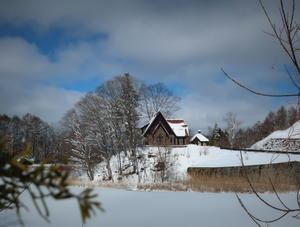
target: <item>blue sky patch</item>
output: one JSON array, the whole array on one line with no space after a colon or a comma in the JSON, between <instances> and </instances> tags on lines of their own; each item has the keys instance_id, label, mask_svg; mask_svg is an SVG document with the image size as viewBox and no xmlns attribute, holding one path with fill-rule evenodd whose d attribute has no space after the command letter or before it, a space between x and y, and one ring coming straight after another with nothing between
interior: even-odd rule
<instances>
[{"instance_id":1,"label":"blue sky patch","mask_svg":"<svg viewBox=\"0 0 300 227\"><path fill-rule=\"evenodd\" d=\"M108 35L104 33L99 33L80 35L71 32L63 28L57 27L51 27L46 30L41 31L34 26L25 24L21 26L12 24L5 23L7 24L0 24L0 37L20 37L27 41L27 42L35 44L38 48L41 53L50 57L54 54L55 50L65 47L71 44L77 43L81 41L89 42L93 42L99 40L106 40L108 37Z\"/></svg>"}]
</instances>

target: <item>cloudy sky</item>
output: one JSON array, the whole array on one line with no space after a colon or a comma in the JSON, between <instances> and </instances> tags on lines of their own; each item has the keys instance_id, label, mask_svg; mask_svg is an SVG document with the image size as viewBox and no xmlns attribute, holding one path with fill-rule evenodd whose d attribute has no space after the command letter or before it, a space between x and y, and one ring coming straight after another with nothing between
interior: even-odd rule
<instances>
[{"instance_id":1,"label":"cloudy sky","mask_svg":"<svg viewBox=\"0 0 300 227\"><path fill-rule=\"evenodd\" d=\"M94 0L86 1L72 0L44 1L40 0L30 1L1 0L0 8L0 113L22 115L28 112L38 115L48 122L57 122L68 109L86 92L92 90L104 81L118 75L128 72L137 78L148 83L163 81L176 95L181 97L181 109L176 116L184 119L195 129L204 129L216 122L220 122L227 111L235 112L245 125L249 125L263 118L269 110L276 110L277 106L293 104L294 99L275 99L255 96L234 85L224 77L220 69L222 67L240 81L251 87L268 92L278 93L285 92L296 92L282 69L282 64L289 64L286 57L275 42L262 31L270 31L265 17L256 0L207 1L203 0L187 1L174 0L170 1L148 0L106 1ZM278 19L277 8L274 0L266 1L265 3L275 21Z\"/></svg>"}]
</instances>

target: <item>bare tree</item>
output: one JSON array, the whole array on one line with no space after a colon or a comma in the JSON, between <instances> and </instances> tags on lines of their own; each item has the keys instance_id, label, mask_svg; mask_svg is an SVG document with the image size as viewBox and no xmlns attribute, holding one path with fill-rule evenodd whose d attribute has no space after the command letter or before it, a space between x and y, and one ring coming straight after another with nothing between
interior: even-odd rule
<instances>
[{"instance_id":1,"label":"bare tree","mask_svg":"<svg viewBox=\"0 0 300 227\"><path fill-rule=\"evenodd\" d=\"M111 157L115 154L114 149L114 145L115 141L113 135L113 128L111 124L107 109L106 102L99 96L95 94L91 93L88 94L79 102L76 105L80 111L81 115L81 119L86 128L88 135L88 140L90 145L98 154L105 161L109 179L113 179L110 164Z\"/></svg>"},{"instance_id":2,"label":"bare tree","mask_svg":"<svg viewBox=\"0 0 300 227\"><path fill-rule=\"evenodd\" d=\"M118 149L117 150L118 143L115 134L114 120L112 117L109 102L105 99L94 93L88 93L77 102L74 109L68 112L68 115L64 118L64 122L70 129L70 134L67 139L72 146L70 155L73 161L78 162L82 169L86 171L91 181L93 178L96 165L102 161L105 161L108 175L108 179L113 179L110 164L111 157L117 153Z\"/></svg>"},{"instance_id":3,"label":"bare tree","mask_svg":"<svg viewBox=\"0 0 300 227\"><path fill-rule=\"evenodd\" d=\"M234 141L237 133L242 123L242 122L238 120L236 114L232 112L227 112L223 120L226 124L225 130L227 131L228 135L228 139L231 147L233 147Z\"/></svg>"},{"instance_id":4,"label":"bare tree","mask_svg":"<svg viewBox=\"0 0 300 227\"><path fill-rule=\"evenodd\" d=\"M15 154L24 148L26 143L29 142L32 144L32 151L29 156L36 162L44 161L51 156L56 152L56 137L55 133L54 128L37 116L28 113L21 118L16 116L10 117L4 115L0 116L0 137L7 136L11 137L8 144L10 151Z\"/></svg>"},{"instance_id":5,"label":"bare tree","mask_svg":"<svg viewBox=\"0 0 300 227\"><path fill-rule=\"evenodd\" d=\"M158 149L156 161L157 162L154 167L156 168L155 171L159 174L161 182L162 183L166 180L168 179L168 169L169 169L171 164L170 155L171 152L170 147L169 147L166 145L162 146L160 145L156 148Z\"/></svg>"},{"instance_id":6,"label":"bare tree","mask_svg":"<svg viewBox=\"0 0 300 227\"><path fill-rule=\"evenodd\" d=\"M101 157L99 153L95 150L93 146L91 145L89 135L86 127L81 122L79 117L77 117L77 118L70 127L72 129L70 138L66 140L71 144L72 148L72 151L71 149L70 154L71 161L78 164L79 168L86 172L90 180L94 179L95 168L97 164L101 161Z\"/></svg>"},{"instance_id":7,"label":"bare tree","mask_svg":"<svg viewBox=\"0 0 300 227\"><path fill-rule=\"evenodd\" d=\"M168 118L172 117L175 112L179 110L178 102L181 101L179 97L173 95L171 91L162 83L158 83L150 85L145 85L145 84L141 87L140 94L140 111L141 118L142 118L149 121L153 116L155 113L161 111L164 116Z\"/></svg>"}]
</instances>

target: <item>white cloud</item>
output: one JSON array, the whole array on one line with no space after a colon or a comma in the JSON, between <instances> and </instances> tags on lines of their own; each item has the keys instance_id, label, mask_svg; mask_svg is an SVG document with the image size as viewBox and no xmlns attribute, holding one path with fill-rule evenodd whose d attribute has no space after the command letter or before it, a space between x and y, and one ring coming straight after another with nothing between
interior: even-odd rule
<instances>
[{"instance_id":1,"label":"white cloud","mask_svg":"<svg viewBox=\"0 0 300 227\"><path fill-rule=\"evenodd\" d=\"M269 100L264 99L258 99L254 96L244 96L240 98L228 100L228 98L220 97L217 95L212 98L212 97L203 96L199 95L192 95L183 98L182 103L182 107L177 114L177 117L184 119L190 127L194 132L199 129L206 133L208 127L213 127L213 123L218 123L219 126L224 126L223 118L227 112L232 112L237 114L237 118L243 122L242 127L246 127L250 126L259 120L262 120L270 110L270 109L274 109L274 105L269 102Z\"/></svg>"},{"instance_id":2,"label":"white cloud","mask_svg":"<svg viewBox=\"0 0 300 227\"><path fill-rule=\"evenodd\" d=\"M71 91L59 88L44 86L36 86L29 89L22 87L12 86L6 89L0 89L2 90L0 98L1 106L1 114L16 115L21 116L27 113L34 114L49 122L55 122L61 119L61 118L79 99L83 94L83 93L75 91Z\"/></svg>"},{"instance_id":3,"label":"white cloud","mask_svg":"<svg viewBox=\"0 0 300 227\"><path fill-rule=\"evenodd\" d=\"M31 44L20 38L14 38L8 37L6 38L1 38L0 41L0 65L1 77L5 77L9 78L16 77L16 78L23 77L23 79L29 77L33 78L34 77L42 77L48 71L49 63L46 57L42 55L38 52L38 48L33 44Z\"/></svg>"},{"instance_id":4,"label":"white cloud","mask_svg":"<svg viewBox=\"0 0 300 227\"><path fill-rule=\"evenodd\" d=\"M255 88L272 90L274 83L265 83L271 80L277 82L283 79L281 73L270 69L273 64L281 64L287 59L261 30L268 29L267 22L257 4L252 1L187 1L162 1L72 1L19 1L1 1L0 6L0 20L4 23L10 23L18 26L29 25L43 33L53 26L64 29L67 34L80 38L104 32L108 38L104 40L81 41L67 44L61 48L54 49L52 58L42 54L34 43L30 43L21 38L6 37L0 39L0 82L1 112L22 114L26 112L36 113L50 121L58 120L63 112L75 102L82 93L56 87L61 82L87 80L96 76L104 80L128 71L140 79L170 83L180 83L188 90L183 96L181 115L190 121L194 121L198 127L205 128L215 121L219 121L224 112L232 111L237 112L245 122L252 122L262 117L267 111L284 102L280 101L275 104L269 99L254 98L228 81L224 82L220 69L222 66L229 72L234 74L238 79ZM273 1L266 1L267 5L274 11Z\"/></svg>"}]
</instances>

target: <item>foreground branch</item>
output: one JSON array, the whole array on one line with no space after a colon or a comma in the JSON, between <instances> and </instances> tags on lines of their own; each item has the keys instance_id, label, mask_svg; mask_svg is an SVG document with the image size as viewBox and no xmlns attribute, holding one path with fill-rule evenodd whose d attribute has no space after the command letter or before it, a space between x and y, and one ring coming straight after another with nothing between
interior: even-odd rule
<instances>
[{"instance_id":1,"label":"foreground branch","mask_svg":"<svg viewBox=\"0 0 300 227\"><path fill-rule=\"evenodd\" d=\"M300 96L300 94L269 94L260 92L253 90L246 86L240 83L234 79L226 72L225 72L223 68L221 68L221 70L227 78L228 78L237 85L245 89L254 94L262 96L273 97L295 97Z\"/></svg>"}]
</instances>

